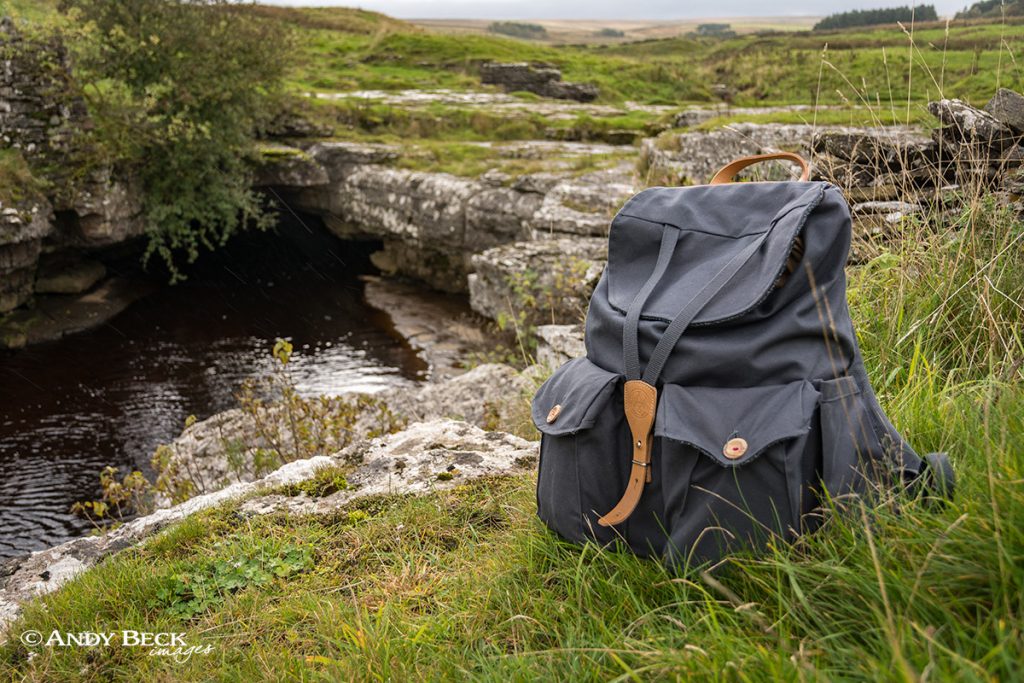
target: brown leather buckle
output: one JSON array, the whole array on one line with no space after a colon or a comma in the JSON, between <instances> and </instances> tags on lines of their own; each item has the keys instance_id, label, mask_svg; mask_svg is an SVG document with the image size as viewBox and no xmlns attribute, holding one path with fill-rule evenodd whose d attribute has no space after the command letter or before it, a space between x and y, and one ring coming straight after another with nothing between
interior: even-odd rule
<instances>
[{"instance_id":1,"label":"brown leather buckle","mask_svg":"<svg viewBox=\"0 0 1024 683\"><path fill-rule=\"evenodd\" d=\"M650 466L653 428L656 411L658 393L656 388L641 380L628 380L624 386L624 411L633 437L634 451L628 484L623 496L611 511L598 519L598 524L607 527L623 522L632 514L640 500L645 484L651 480L651 471Z\"/></svg>"}]
</instances>

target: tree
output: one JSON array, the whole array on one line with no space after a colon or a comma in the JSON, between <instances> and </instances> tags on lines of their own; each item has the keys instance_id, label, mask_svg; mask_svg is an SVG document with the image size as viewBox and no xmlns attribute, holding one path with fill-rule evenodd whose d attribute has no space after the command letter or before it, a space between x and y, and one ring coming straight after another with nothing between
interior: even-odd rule
<instances>
[{"instance_id":1,"label":"tree","mask_svg":"<svg viewBox=\"0 0 1024 683\"><path fill-rule=\"evenodd\" d=\"M815 25L813 30L822 30L895 23L899 22L922 21L935 21L939 18L933 5L921 5L914 7L908 6L884 9L856 10L834 14L827 17Z\"/></svg>"},{"instance_id":2,"label":"tree","mask_svg":"<svg viewBox=\"0 0 1024 683\"><path fill-rule=\"evenodd\" d=\"M267 122L291 60L291 40L281 25L258 18L244 5L219 0L64 0L63 7L76 29L71 40L76 76L86 98L96 128L87 134L94 155L139 178L150 240L146 258L158 253L178 279L177 258L194 261L202 246L211 249L224 243L233 232L250 222L265 220L264 206L250 185L256 135Z\"/></svg>"}]
</instances>

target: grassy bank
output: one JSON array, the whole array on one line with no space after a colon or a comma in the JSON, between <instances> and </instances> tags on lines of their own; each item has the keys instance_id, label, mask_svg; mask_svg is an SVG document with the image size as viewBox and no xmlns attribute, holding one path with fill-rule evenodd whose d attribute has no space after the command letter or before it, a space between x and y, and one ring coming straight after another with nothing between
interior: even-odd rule
<instances>
[{"instance_id":1,"label":"grassy bank","mask_svg":"<svg viewBox=\"0 0 1024 683\"><path fill-rule=\"evenodd\" d=\"M1024 592L1024 497L1020 487L1024 398L1017 389L993 400L994 388L951 393L906 387L911 407L892 416L923 445L952 447L964 480L958 505L938 513L911 502L897 515L883 509L869 526L860 516L836 521L798 547L780 549L765 559L738 559L716 575L673 576L652 562L591 547L581 550L557 542L533 517L532 478L484 481L423 499L377 500L326 518L240 517L229 507L192 519L143 548L128 551L31 608L12 632L148 630L186 633L189 645L213 645L212 652L181 663L128 649L42 649L29 661L29 650L16 642L0 650L0 660L12 678L33 680L449 680L469 677L486 680L637 680L662 677L702 680L1013 680L1022 676L1021 597Z\"/></svg>"}]
</instances>

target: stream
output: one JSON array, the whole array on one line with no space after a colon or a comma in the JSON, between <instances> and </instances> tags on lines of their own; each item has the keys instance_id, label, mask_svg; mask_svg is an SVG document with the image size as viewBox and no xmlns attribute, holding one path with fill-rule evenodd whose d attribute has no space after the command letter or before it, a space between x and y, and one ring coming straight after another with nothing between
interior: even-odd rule
<instances>
[{"instance_id":1,"label":"stream","mask_svg":"<svg viewBox=\"0 0 1024 683\"><path fill-rule=\"evenodd\" d=\"M320 229L284 221L275 231L243 233L217 253L205 254L187 272L187 280L174 286L160 286L102 327L0 356L0 559L43 548L89 532L92 524L70 513L72 503L99 497L99 473L107 465L150 472L149 460L156 446L176 438L189 414L203 419L235 405L234 394L244 380L272 369L271 348L278 337L290 339L296 349L290 368L299 390L308 395L374 390L424 380L428 367L394 330L387 314L365 304L359 274L373 271L367 260L370 246L342 242Z\"/></svg>"}]
</instances>

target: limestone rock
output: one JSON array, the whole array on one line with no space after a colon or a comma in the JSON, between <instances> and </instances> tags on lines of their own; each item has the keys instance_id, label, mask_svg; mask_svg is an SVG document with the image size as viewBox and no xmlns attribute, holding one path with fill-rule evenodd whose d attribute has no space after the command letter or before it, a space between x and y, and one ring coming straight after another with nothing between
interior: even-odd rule
<instances>
[{"instance_id":1,"label":"limestone rock","mask_svg":"<svg viewBox=\"0 0 1024 683\"><path fill-rule=\"evenodd\" d=\"M806 153L815 129L808 125L752 124L734 124L721 129L705 132L692 132L679 134L674 137L644 140L641 150L641 174L648 183L681 184L704 184L722 167L738 157L784 150ZM770 179L787 179L790 173L775 169ZM772 166L762 165L757 173L770 173Z\"/></svg>"},{"instance_id":2,"label":"limestone rock","mask_svg":"<svg viewBox=\"0 0 1024 683\"><path fill-rule=\"evenodd\" d=\"M558 69L548 65L521 63L486 63L481 66L481 83L498 85L508 92L523 91L532 92L545 97L575 100L581 102L592 102L599 94L597 87L589 84L562 82L562 74Z\"/></svg>"},{"instance_id":3,"label":"limestone rock","mask_svg":"<svg viewBox=\"0 0 1024 683\"><path fill-rule=\"evenodd\" d=\"M631 165L624 164L612 168L596 171L573 177L562 178L550 186L529 222L533 238L537 239L568 234L590 236L607 236L611 220L616 212L637 190Z\"/></svg>"},{"instance_id":4,"label":"limestone rock","mask_svg":"<svg viewBox=\"0 0 1024 683\"><path fill-rule=\"evenodd\" d=\"M542 325L537 328L538 345L537 352L537 363L550 369L555 369L570 360L587 355L584 340L584 325Z\"/></svg>"},{"instance_id":5,"label":"limestone rock","mask_svg":"<svg viewBox=\"0 0 1024 683\"><path fill-rule=\"evenodd\" d=\"M606 235L610 219L619 206L636 190L631 166L626 164L582 174L542 173L522 177L508 185L496 186L493 176L481 179L393 168L380 163L355 164L360 159L379 160L393 150L374 147L327 144L310 147L309 156L326 169L331 182L317 187L289 187L283 190L291 207L323 216L327 227L341 237L381 239L385 248L373 258L383 271L413 277L443 291L460 292L467 288L466 276L472 270L471 257L494 246L563 234ZM547 148L539 152L527 144L521 149L501 149L501 154L527 155L552 152ZM580 154L593 149L604 150L607 146L579 146Z\"/></svg>"},{"instance_id":6,"label":"limestone rock","mask_svg":"<svg viewBox=\"0 0 1024 683\"><path fill-rule=\"evenodd\" d=\"M102 263L87 259L70 259L55 258L51 259L43 259L36 278L35 289L36 294L80 294L89 290L106 275L106 268Z\"/></svg>"},{"instance_id":7,"label":"limestone rock","mask_svg":"<svg viewBox=\"0 0 1024 683\"><path fill-rule=\"evenodd\" d=\"M322 141L313 145L306 150L307 155L326 170L331 181L336 182L341 179L350 171L356 168L373 164L384 164L395 160L399 155L400 150L396 145L362 143L335 141Z\"/></svg>"},{"instance_id":8,"label":"limestone rock","mask_svg":"<svg viewBox=\"0 0 1024 683\"><path fill-rule=\"evenodd\" d=\"M346 478L351 487L320 499L274 495L251 499L242 504L241 512L251 514L265 514L284 511L294 514L326 514L337 510L354 499L383 494L423 494L459 485L472 479L531 469L537 464L537 445L512 435L499 432L488 432L462 422L447 419L414 424L402 432L378 438L367 444L360 444L335 455L342 460L362 463Z\"/></svg>"},{"instance_id":9,"label":"limestone rock","mask_svg":"<svg viewBox=\"0 0 1024 683\"><path fill-rule=\"evenodd\" d=\"M941 130L941 136L952 143L974 143L1000 150L1013 144L1016 137L1011 129L986 111L978 109L958 99L944 99L928 103L928 109L945 126Z\"/></svg>"},{"instance_id":10,"label":"limestone rock","mask_svg":"<svg viewBox=\"0 0 1024 683\"><path fill-rule=\"evenodd\" d=\"M395 389L387 390L379 395L393 410L414 420L426 420L442 418L458 419L480 427L487 427L497 424L506 424L515 411L515 404L521 401L531 387L531 383L511 366L500 364L482 364L459 376L440 383L429 383L414 391Z\"/></svg>"},{"instance_id":11,"label":"limestone rock","mask_svg":"<svg viewBox=\"0 0 1024 683\"><path fill-rule=\"evenodd\" d=\"M525 317L527 322L540 323L547 322L576 323L583 319L591 295L603 271L607 256L607 242L604 238L576 237L516 243L497 247L473 256L472 264L475 271L469 278L470 304L475 311L491 319Z\"/></svg>"},{"instance_id":12,"label":"limestone rock","mask_svg":"<svg viewBox=\"0 0 1024 683\"><path fill-rule=\"evenodd\" d=\"M1005 88L1000 88L984 107L985 111L998 121L1018 133L1024 133L1024 95Z\"/></svg>"},{"instance_id":13,"label":"limestone rock","mask_svg":"<svg viewBox=\"0 0 1024 683\"><path fill-rule=\"evenodd\" d=\"M415 387L393 387L373 395L373 403L359 403L367 397L356 394L335 398L331 413L345 426L340 439L332 442L336 449L380 433L386 417L381 414L379 406L386 406L393 416L405 422L424 421L449 418L461 420L480 428L506 423L531 385L512 367L499 364L484 364L456 377ZM251 412L235 409L222 412L192 425L167 446L172 466L178 477L192 482L198 493L207 493L238 482L251 482L261 475L254 464L256 451L274 446L290 452L293 443L287 415L280 404L269 403L259 413L259 428ZM160 508L169 505L167 498L155 501ZM239 454L237 444L244 444L248 450ZM265 439L268 433L272 435L272 444Z\"/></svg>"},{"instance_id":14,"label":"limestone rock","mask_svg":"<svg viewBox=\"0 0 1024 683\"><path fill-rule=\"evenodd\" d=\"M256 170L253 184L257 187L279 186L306 187L325 185L330 179L325 168L312 157L301 150L281 145L263 147L261 161Z\"/></svg>"},{"instance_id":15,"label":"limestone rock","mask_svg":"<svg viewBox=\"0 0 1024 683\"><path fill-rule=\"evenodd\" d=\"M27 302L32 295L38 258L41 252L43 240L53 232L53 226L50 205L44 200L32 200L22 202L15 206L0 206L0 314L10 311Z\"/></svg>"},{"instance_id":16,"label":"limestone rock","mask_svg":"<svg viewBox=\"0 0 1024 683\"><path fill-rule=\"evenodd\" d=\"M112 246L143 235L146 227L142 204L142 193L135 180L129 177L117 177L109 167L97 169L78 183L73 194L67 197L55 198L54 209L60 213L56 231L49 241L54 247L67 248L92 248Z\"/></svg>"}]
</instances>

